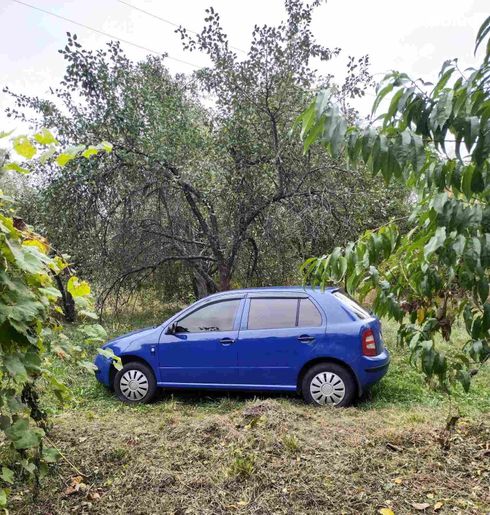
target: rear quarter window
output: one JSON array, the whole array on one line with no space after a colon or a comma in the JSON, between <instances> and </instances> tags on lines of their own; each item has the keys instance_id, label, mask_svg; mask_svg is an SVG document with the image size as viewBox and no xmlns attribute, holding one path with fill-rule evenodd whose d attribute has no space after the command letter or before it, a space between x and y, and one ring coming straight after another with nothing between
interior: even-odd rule
<instances>
[{"instance_id":1,"label":"rear quarter window","mask_svg":"<svg viewBox=\"0 0 490 515\"><path fill-rule=\"evenodd\" d=\"M349 311L353 313L360 319L366 319L371 318L371 314L364 308L354 300L342 292L340 291L336 291L331 294L337 299L346 307L347 307Z\"/></svg>"}]
</instances>

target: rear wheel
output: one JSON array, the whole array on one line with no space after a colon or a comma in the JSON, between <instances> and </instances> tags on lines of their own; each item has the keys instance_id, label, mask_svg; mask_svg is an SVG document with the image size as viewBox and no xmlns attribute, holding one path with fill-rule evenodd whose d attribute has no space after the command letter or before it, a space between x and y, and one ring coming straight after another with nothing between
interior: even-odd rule
<instances>
[{"instance_id":1,"label":"rear wheel","mask_svg":"<svg viewBox=\"0 0 490 515\"><path fill-rule=\"evenodd\" d=\"M131 404L146 403L150 402L154 396L157 388L155 378L151 369L143 363L135 362L126 364L116 375L114 382L114 388L118 398L124 402Z\"/></svg>"},{"instance_id":2,"label":"rear wheel","mask_svg":"<svg viewBox=\"0 0 490 515\"><path fill-rule=\"evenodd\" d=\"M345 407L350 405L353 401L356 395L356 385L352 376L348 370L338 364L325 362L315 365L308 370L303 378L301 387L304 400L309 403L319 405L327 405L339 407Z\"/></svg>"}]
</instances>

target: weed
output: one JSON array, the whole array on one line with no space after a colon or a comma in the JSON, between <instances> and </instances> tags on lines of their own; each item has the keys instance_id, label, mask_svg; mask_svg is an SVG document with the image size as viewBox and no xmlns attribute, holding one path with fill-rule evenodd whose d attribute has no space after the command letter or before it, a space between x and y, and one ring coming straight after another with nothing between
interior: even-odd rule
<instances>
[{"instance_id":1,"label":"weed","mask_svg":"<svg viewBox=\"0 0 490 515\"><path fill-rule=\"evenodd\" d=\"M282 441L284 446L286 450L292 453L298 452L300 448L298 438L294 435L288 435L290 434L284 436Z\"/></svg>"},{"instance_id":2,"label":"weed","mask_svg":"<svg viewBox=\"0 0 490 515\"><path fill-rule=\"evenodd\" d=\"M107 456L107 459L112 462L120 463L126 460L123 459L127 456L128 452L126 449L122 448L116 448L111 450L110 450Z\"/></svg>"},{"instance_id":3,"label":"weed","mask_svg":"<svg viewBox=\"0 0 490 515\"><path fill-rule=\"evenodd\" d=\"M235 455L233 460L228 470L229 475L233 477L246 478L250 477L253 473L255 469L255 458L253 454L243 451L239 450L235 451Z\"/></svg>"}]
</instances>

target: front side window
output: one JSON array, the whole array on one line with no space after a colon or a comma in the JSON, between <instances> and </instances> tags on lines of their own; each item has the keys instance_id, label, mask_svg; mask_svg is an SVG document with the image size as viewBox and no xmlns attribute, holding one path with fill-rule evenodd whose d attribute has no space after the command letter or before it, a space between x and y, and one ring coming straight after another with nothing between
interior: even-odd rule
<instances>
[{"instance_id":1,"label":"front side window","mask_svg":"<svg viewBox=\"0 0 490 515\"><path fill-rule=\"evenodd\" d=\"M234 322L241 299L234 299L215 303L207 305L193 312L177 322L176 333L191 333L210 332L229 331L233 330Z\"/></svg>"},{"instance_id":2,"label":"front side window","mask_svg":"<svg viewBox=\"0 0 490 515\"><path fill-rule=\"evenodd\" d=\"M250 300L250 308L248 322L248 329L259 329L292 328L296 326L298 299L294 298L255 298Z\"/></svg>"}]
</instances>

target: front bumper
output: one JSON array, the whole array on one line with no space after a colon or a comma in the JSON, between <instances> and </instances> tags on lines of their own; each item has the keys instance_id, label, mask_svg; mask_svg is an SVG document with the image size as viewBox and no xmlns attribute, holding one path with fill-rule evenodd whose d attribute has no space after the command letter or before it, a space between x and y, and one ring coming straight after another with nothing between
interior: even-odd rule
<instances>
[{"instance_id":1,"label":"front bumper","mask_svg":"<svg viewBox=\"0 0 490 515\"><path fill-rule=\"evenodd\" d=\"M96 379L103 384L107 386L111 386L110 381L110 369L112 364L112 360L107 358L99 353L95 358L94 363L98 369L95 372Z\"/></svg>"}]
</instances>

